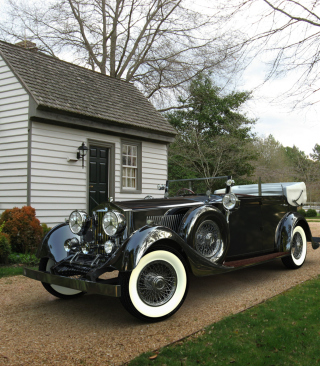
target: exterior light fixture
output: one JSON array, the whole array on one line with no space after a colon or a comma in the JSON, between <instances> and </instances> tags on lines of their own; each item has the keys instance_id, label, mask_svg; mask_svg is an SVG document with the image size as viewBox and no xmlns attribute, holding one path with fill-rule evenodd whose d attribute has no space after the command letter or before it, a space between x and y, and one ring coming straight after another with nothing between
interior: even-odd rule
<instances>
[{"instance_id":1,"label":"exterior light fixture","mask_svg":"<svg viewBox=\"0 0 320 366\"><path fill-rule=\"evenodd\" d=\"M86 147L84 141L81 146L78 147L77 157L78 161L80 159L82 159L82 168L84 168L84 157L86 156L88 149L87 145Z\"/></svg>"}]
</instances>

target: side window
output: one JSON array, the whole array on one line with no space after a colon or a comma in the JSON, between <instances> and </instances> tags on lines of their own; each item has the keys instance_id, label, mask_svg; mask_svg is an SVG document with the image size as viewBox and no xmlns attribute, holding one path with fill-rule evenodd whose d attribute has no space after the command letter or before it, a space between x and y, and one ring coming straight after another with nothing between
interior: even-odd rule
<instances>
[{"instance_id":1,"label":"side window","mask_svg":"<svg viewBox=\"0 0 320 366\"><path fill-rule=\"evenodd\" d=\"M141 192L141 143L137 142L127 141L122 141L121 152L122 156L121 157L121 173L122 191L129 191L133 193Z\"/></svg>"}]
</instances>

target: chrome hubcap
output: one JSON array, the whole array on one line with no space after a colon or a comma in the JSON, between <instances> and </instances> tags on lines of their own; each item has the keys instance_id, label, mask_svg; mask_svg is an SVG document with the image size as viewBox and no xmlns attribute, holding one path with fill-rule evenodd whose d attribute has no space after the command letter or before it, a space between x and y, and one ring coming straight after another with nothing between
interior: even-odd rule
<instances>
[{"instance_id":1,"label":"chrome hubcap","mask_svg":"<svg viewBox=\"0 0 320 366\"><path fill-rule=\"evenodd\" d=\"M146 265L141 272L138 278L137 284L137 288L140 299L145 303L150 306L160 306L168 302L173 296L176 290L177 284L177 276L175 271L172 265L164 261L155 261Z\"/></svg>"}]
</instances>

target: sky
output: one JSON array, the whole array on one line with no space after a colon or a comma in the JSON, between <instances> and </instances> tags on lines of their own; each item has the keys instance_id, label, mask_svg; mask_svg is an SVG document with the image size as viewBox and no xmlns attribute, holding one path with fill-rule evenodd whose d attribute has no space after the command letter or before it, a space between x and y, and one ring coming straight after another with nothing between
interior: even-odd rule
<instances>
[{"instance_id":1,"label":"sky","mask_svg":"<svg viewBox=\"0 0 320 366\"><path fill-rule=\"evenodd\" d=\"M253 99L246 104L244 111L250 117L257 119L254 131L258 136L266 137L271 133L282 145L291 147L294 145L307 154L310 154L315 144L320 144L320 107L320 103L316 104L313 108L293 110L292 105L288 105L284 102L280 103L275 102L277 96L285 92L290 84L294 81L295 75L290 75L276 80L272 80L263 85L263 83L266 72L266 66L263 59L256 58L248 67L237 84L238 90L253 90ZM3 12L1 10L4 8L5 0L0 0L0 19L1 20ZM195 6L199 6L198 1Z\"/></svg>"},{"instance_id":2,"label":"sky","mask_svg":"<svg viewBox=\"0 0 320 366\"><path fill-rule=\"evenodd\" d=\"M246 90L253 90L253 99L246 104L246 111L250 117L257 119L254 129L254 132L259 136L266 137L271 133L282 145L291 147L294 145L307 154L311 154L315 144L320 144L320 103L311 108L305 109L293 109L293 103L283 101L282 103L277 102L276 96L285 92L292 81L292 75L280 79L269 81L263 85L266 69L262 60L256 59L246 70L242 78L239 88Z\"/></svg>"}]
</instances>

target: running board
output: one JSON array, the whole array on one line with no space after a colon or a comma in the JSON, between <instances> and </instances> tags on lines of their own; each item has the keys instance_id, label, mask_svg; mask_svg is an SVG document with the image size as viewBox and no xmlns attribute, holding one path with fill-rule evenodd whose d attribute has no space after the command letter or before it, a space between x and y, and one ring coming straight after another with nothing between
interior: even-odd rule
<instances>
[{"instance_id":1,"label":"running board","mask_svg":"<svg viewBox=\"0 0 320 366\"><path fill-rule=\"evenodd\" d=\"M244 267L253 265L268 261L285 256L289 252L276 252L278 253L273 253L261 256L243 259L241 260L230 261L224 262L223 266L236 268L239 267Z\"/></svg>"}]
</instances>

